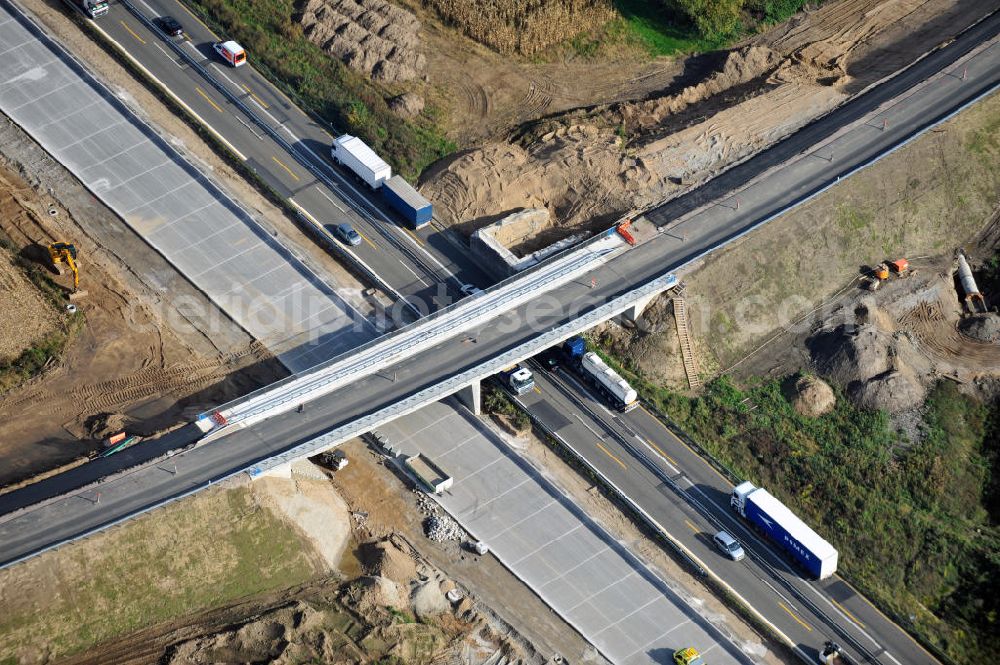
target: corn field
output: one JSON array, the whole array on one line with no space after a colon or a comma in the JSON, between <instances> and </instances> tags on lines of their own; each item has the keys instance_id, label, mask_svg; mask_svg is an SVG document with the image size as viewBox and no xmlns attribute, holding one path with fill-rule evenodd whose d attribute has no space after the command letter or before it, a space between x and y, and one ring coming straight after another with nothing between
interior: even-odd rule
<instances>
[{"instance_id":1,"label":"corn field","mask_svg":"<svg viewBox=\"0 0 1000 665\"><path fill-rule=\"evenodd\" d=\"M502 54L516 53L529 56L585 32L598 29L617 16L608 0L424 0L425 5L431 7L445 20L461 30L470 37Z\"/></svg>"}]
</instances>

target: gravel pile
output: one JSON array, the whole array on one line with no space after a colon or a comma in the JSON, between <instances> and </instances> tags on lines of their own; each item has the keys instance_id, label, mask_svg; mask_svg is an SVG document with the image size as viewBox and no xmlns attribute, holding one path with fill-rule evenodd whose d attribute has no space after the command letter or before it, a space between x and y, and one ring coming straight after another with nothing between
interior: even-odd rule
<instances>
[{"instance_id":1,"label":"gravel pile","mask_svg":"<svg viewBox=\"0 0 1000 665\"><path fill-rule=\"evenodd\" d=\"M464 533L461 527L451 518L445 515L431 515L423 521L424 531L428 538L435 542L460 541L464 538Z\"/></svg>"}]
</instances>

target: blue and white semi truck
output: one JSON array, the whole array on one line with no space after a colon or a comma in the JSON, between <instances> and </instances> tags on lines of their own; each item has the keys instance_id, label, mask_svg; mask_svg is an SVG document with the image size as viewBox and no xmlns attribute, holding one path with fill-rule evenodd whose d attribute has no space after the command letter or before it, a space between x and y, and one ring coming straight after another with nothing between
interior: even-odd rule
<instances>
[{"instance_id":1,"label":"blue and white semi truck","mask_svg":"<svg viewBox=\"0 0 1000 665\"><path fill-rule=\"evenodd\" d=\"M381 192L384 199L388 204L405 218L411 228L415 230L420 228L431 222L433 215L432 204L404 179L397 174L382 183Z\"/></svg>"},{"instance_id":2,"label":"blue and white semi truck","mask_svg":"<svg viewBox=\"0 0 1000 665\"><path fill-rule=\"evenodd\" d=\"M837 568L838 552L833 546L818 535L795 515L787 507L765 490L757 487L749 482L743 482L732 490L731 505L742 516L763 532L774 542L787 552L807 571L816 579L824 579L834 574Z\"/></svg>"}]
</instances>

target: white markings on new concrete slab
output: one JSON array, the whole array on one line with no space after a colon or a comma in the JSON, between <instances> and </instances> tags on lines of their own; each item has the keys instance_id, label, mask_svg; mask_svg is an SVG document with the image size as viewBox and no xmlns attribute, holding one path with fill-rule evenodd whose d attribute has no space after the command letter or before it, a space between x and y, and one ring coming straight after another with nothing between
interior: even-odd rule
<instances>
[{"instance_id":1,"label":"white markings on new concrete slab","mask_svg":"<svg viewBox=\"0 0 1000 665\"><path fill-rule=\"evenodd\" d=\"M261 341L291 369L298 372L370 339L376 332L335 290L295 257L154 132L129 113L111 94L65 59L5 9L0 12L0 41L4 63L0 77L0 109L17 123L249 333Z\"/></svg>"},{"instance_id":2,"label":"white markings on new concrete slab","mask_svg":"<svg viewBox=\"0 0 1000 665\"><path fill-rule=\"evenodd\" d=\"M439 501L467 530L487 543L494 554L615 664L630 665L670 662L673 651L690 645L710 654L712 664L743 662L732 644L719 644L722 638L690 607L683 603L667 586L582 513L560 491L526 465L463 410L448 403L435 403L379 429L400 453L410 455L419 452L429 456L456 480L453 486Z\"/></svg>"}]
</instances>

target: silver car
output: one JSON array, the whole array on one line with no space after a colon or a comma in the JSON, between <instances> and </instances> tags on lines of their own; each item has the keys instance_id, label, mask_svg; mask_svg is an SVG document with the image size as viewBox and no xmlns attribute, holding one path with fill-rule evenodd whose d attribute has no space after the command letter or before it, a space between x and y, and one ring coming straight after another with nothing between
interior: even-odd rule
<instances>
[{"instance_id":1,"label":"silver car","mask_svg":"<svg viewBox=\"0 0 1000 665\"><path fill-rule=\"evenodd\" d=\"M735 561L741 560L745 557L745 553L742 547L738 541L725 531L720 531L713 536L713 540L717 548L724 554Z\"/></svg>"}]
</instances>

